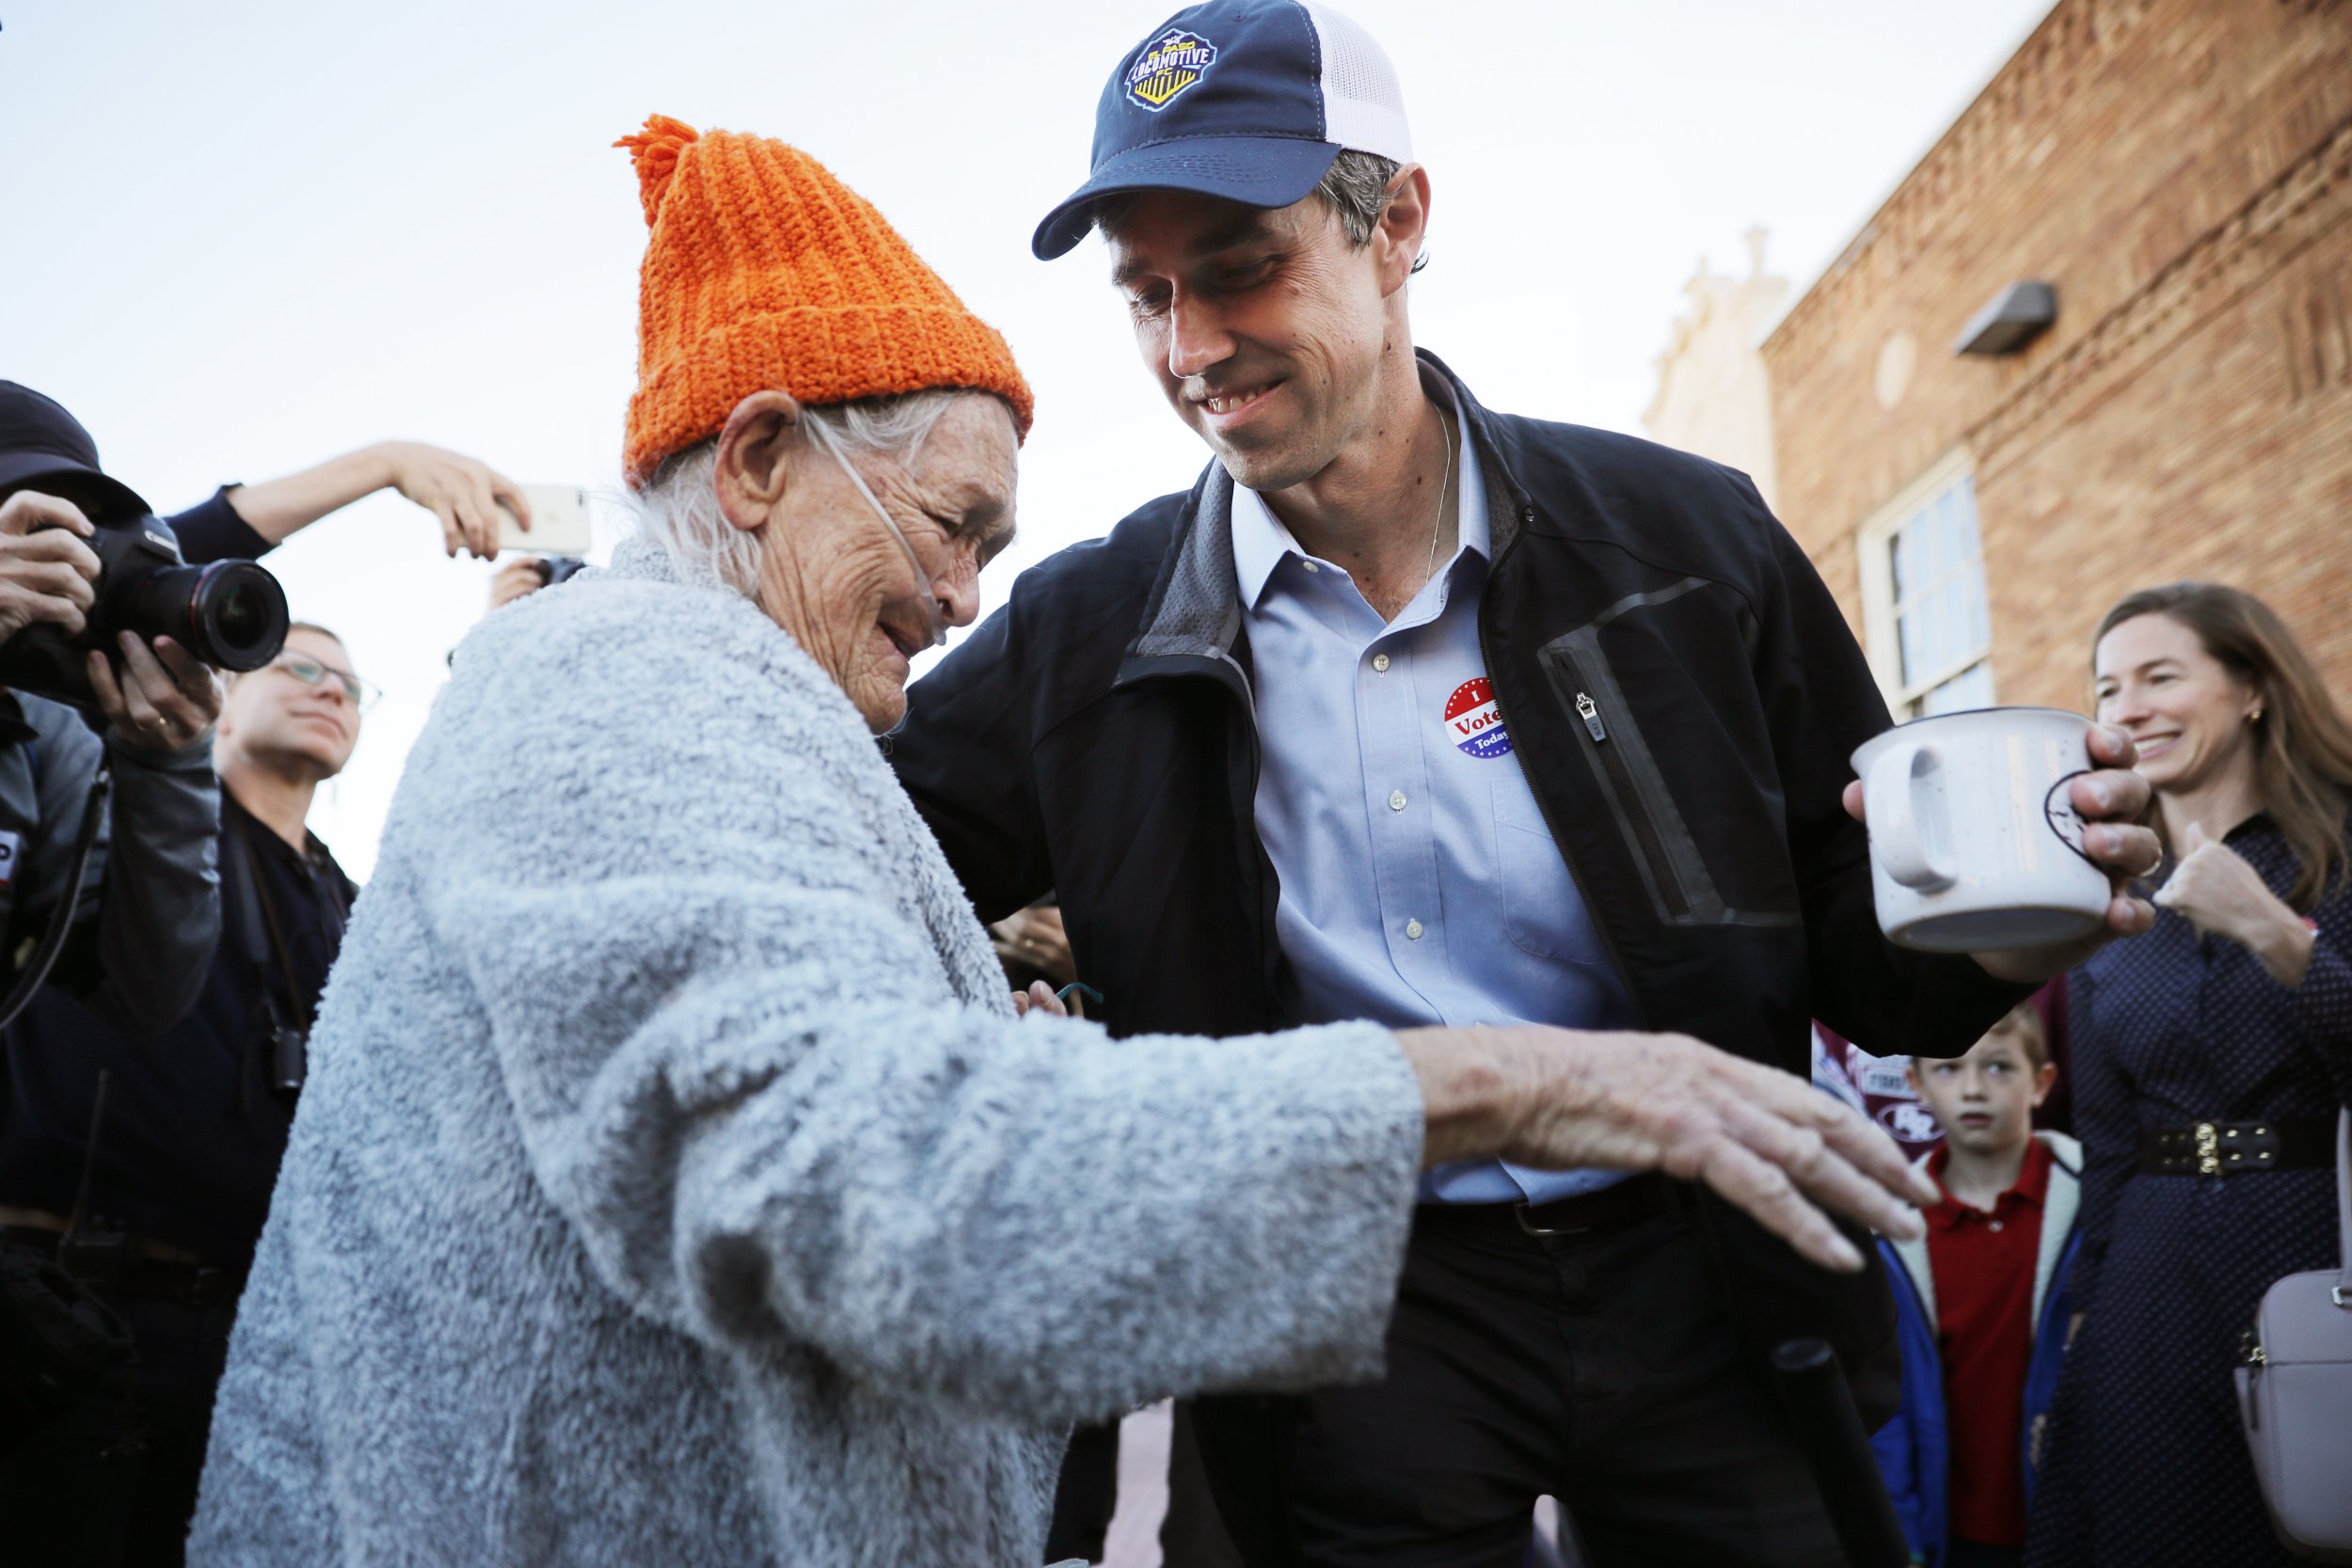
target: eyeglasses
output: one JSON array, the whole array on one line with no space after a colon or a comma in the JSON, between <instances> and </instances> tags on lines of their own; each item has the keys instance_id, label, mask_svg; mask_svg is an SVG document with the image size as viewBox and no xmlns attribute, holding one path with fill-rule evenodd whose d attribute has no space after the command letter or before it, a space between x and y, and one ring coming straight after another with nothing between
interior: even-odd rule
<instances>
[{"instance_id":1,"label":"eyeglasses","mask_svg":"<svg viewBox=\"0 0 2352 1568\"><path fill-rule=\"evenodd\" d=\"M270 666L283 672L306 686L318 687L331 678L337 682L343 696L356 709L365 712L382 696L381 690L352 673L328 666L306 656L282 653Z\"/></svg>"}]
</instances>

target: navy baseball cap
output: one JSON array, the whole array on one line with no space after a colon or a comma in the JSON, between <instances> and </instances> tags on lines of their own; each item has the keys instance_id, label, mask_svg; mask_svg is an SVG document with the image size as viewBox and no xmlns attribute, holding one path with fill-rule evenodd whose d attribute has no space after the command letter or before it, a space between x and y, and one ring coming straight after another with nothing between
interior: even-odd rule
<instances>
[{"instance_id":1,"label":"navy baseball cap","mask_svg":"<svg viewBox=\"0 0 2352 1568\"><path fill-rule=\"evenodd\" d=\"M1362 150L1401 164L1411 161L1410 140L1396 75L1386 55L1360 26L1315 0L1211 0L1178 12L1157 26L1119 62L1098 103L1090 178L1048 214L1033 235L1033 253L1048 261L1069 252L1093 226L1095 206L1102 198L1125 192L1160 189L1196 192L1266 209L1289 206L1312 191L1342 150Z\"/></svg>"},{"instance_id":2,"label":"navy baseball cap","mask_svg":"<svg viewBox=\"0 0 2352 1568\"><path fill-rule=\"evenodd\" d=\"M86 429L61 405L44 395L12 381L0 381L0 493L70 476L83 495L103 496L107 504L143 515L151 511L134 490L101 471L96 445Z\"/></svg>"}]
</instances>

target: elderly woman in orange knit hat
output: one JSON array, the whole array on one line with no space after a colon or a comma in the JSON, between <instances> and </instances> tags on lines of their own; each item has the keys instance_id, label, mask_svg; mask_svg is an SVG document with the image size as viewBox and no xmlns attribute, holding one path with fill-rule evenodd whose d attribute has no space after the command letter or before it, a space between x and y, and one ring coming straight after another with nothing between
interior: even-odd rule
<instances>
[{"instance_id":1,"label":"elderly woman in orange knit hat","mask_svg":"<svg viewBox=\"0 0 2352 1568\"><path fill-rule=\"evenodd\" d=\"M1406 1032L1343 1023L1236 1041L1109 1037L1038 999L1017 1017L983 929L871 738L900 713L910 657L975 612L975 575L1011 532L1015 452L1032 404L1009 355L866 204L790 147L655 119L631 139L652 234L643 277L641 387L629 408L627 462L645 529L614 561L485 621L414 752L312 1036L312 1070L237 1327L190 1551L197 1564L1035 1564L1066 1423L1186 1388L1321 1384L1374 1372L1423 1164L1493 1153L1549 1165L1667 1165L1721 1185L1825 1264L1856 1262L1805 1196L1900 1231L1905 1172L1893 1146L1827 1096L1692 1042L1524 1029Z\"/></svg>"}]
</instances>

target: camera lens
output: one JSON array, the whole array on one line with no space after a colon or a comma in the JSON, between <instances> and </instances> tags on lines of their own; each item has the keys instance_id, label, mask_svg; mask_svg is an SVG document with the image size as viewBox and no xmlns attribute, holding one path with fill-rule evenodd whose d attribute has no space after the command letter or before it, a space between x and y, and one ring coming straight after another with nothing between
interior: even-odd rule
<instances>
[{"instance_id":1,"label":"camera lens","mask_svg":"<svg viewBox=\"0 0 2352 1568\"><path fill-rule=\"evenodd\" d=\"M220 644L226 649L242 653L254 648L264 639L270 620L264 595L247 583L231 584L219 600L212 619L212 629Z\"/></svg>"},{"instance_id":2,"label":"camera lens","mask_svg":"<svg viewBox=\"0 0 2352 1568\"><path fill-rule=\"evenodd\" d=\"M207 662L228 671L248 671L268 663L281 650L291 620L283 593L273 575L247 562L221 562L204 567L190 605L199 656Z\"/></svg>"},{"instance_id":3,"label":"camera lens","mask_svg":"<svg viewBox=\"0 0 2352 1568\"><path fill-rule=\"evenodd\" d=\"M227 671L252 671L269 662L281 650L290 621L283 591L269 572L248 562L226 561L200 566L176 566L154 571L137 579L121 623L146 636L166 635L180 641L203 662Z\"/></svg>"}]
</instances>

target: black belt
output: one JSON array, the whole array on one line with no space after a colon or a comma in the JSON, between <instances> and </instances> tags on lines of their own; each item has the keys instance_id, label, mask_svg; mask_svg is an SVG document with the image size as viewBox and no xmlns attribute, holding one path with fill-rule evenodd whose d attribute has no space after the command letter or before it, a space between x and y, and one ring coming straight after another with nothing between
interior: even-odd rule
<instances>
[{"instance_id":1,"label":"black belt","mask_svg":"<svg viewBox=\"0 0 2352 1568\"><path fill-rule=\"evenodd\" d=\"M2137 1171L2149 1175L2230 1175L2262 1170L2328 1168L2335 1164L2336 1122L2333 1118L2302 1117L2234 1122L2201 1122L2187 1126L2142 1129Z\"/></svg>"},{"instance_id":2,"label":"black belt","mask_svg":"<svg viewBox=\"0 0 2352 1568\"><path fill-rule=\"evenodd\" d=\"M1418 1210L1417 1223L1456 1229L1486 1230L1518 1236L1582 1233L1667 1212L1676 1206L1674 1184L1656 1171L1637 1175L1602 1189L1540 1204L1501 1202L1467 1204L1422 1203Z\"/></svg>"},{"instance_id":3,"label":"black belt","mask_svg":"<svg viewBox=\"0 0 2352 1568\"><path fill-rule=\"evenodd\" d=\"M126 1238L107 1277L83 1280L103 1297L170 1301L199 1308L234 1302L241 1295L245 1282L244 1273L205 1264L158 1260L140 1249L135 1238ZM0 1240L56 1257L62 1238L57 1232L39 1227L0 1226Z\"/></svg>"}]
</instances>

